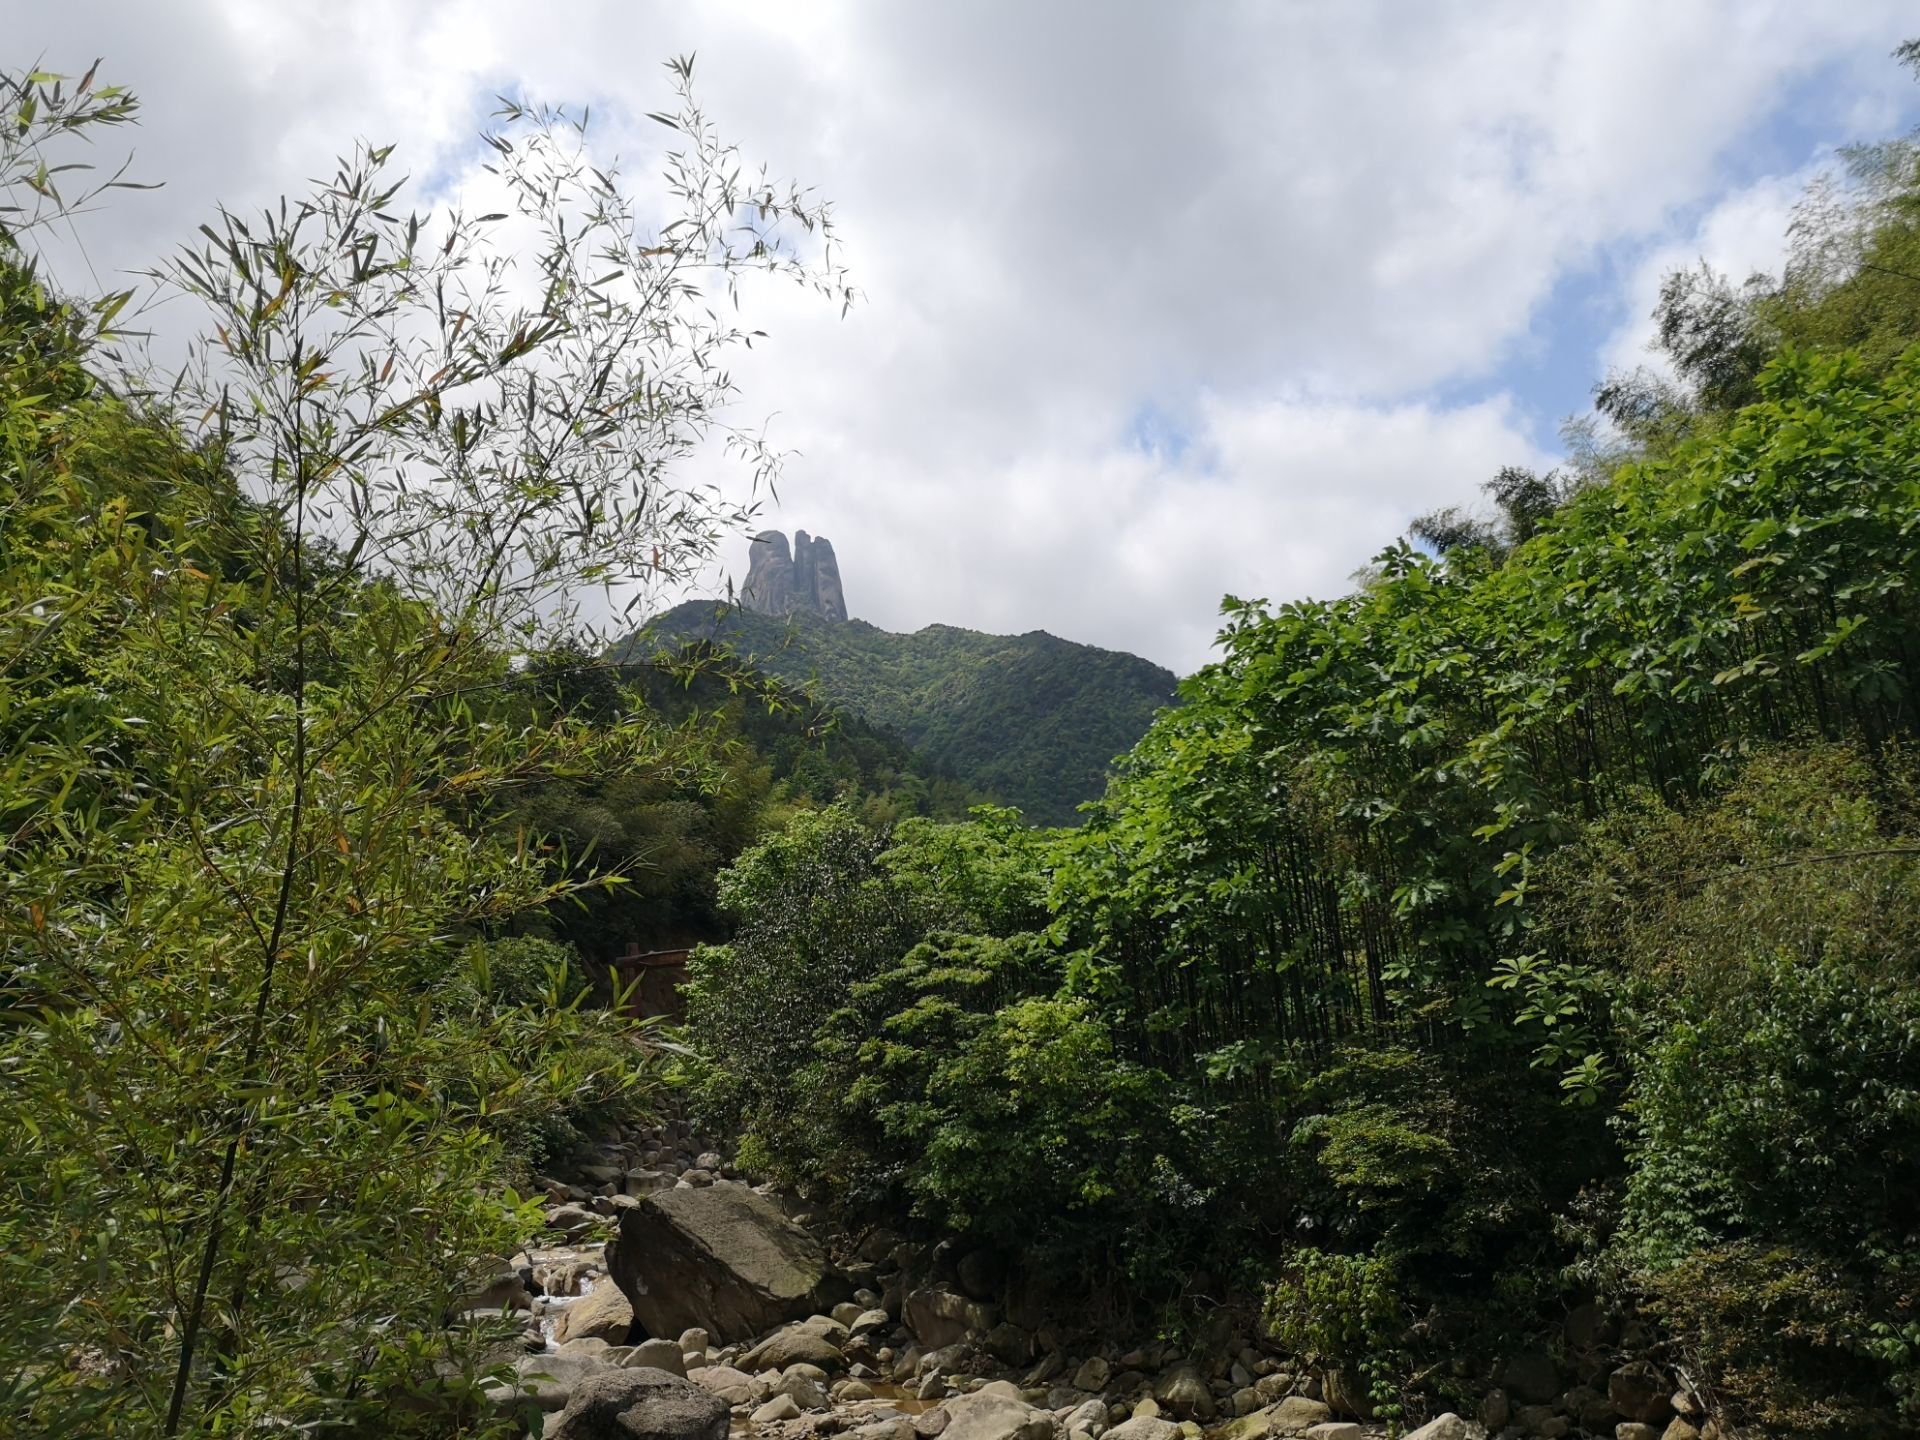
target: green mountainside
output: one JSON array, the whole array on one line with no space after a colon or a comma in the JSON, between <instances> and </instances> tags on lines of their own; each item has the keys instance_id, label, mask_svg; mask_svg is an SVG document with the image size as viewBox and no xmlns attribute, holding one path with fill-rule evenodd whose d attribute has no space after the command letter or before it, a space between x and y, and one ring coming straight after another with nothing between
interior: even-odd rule
<instances>
[{"instance_id":1,"label":"green mountainside","mask_svg":"<svg viewBox=\"0 0 1920 1440\"><path fill-rule=\"evenodd\" d=\"M1003 637L939 624L911 634L894 634L857 620L837 622L802 613L778 619L703 600L676 606L627 643L625 657L637 658L699 639L730 648L743 661L789 685L806 687L824 701L907 740L938 769L1046 824L1073 823L1076 806L1103 793L1110 762L1142 737L1154 714L1176 698L1173 672L1136 656L1066 641L1041 631Z\"/></svg>"}]
</instances>

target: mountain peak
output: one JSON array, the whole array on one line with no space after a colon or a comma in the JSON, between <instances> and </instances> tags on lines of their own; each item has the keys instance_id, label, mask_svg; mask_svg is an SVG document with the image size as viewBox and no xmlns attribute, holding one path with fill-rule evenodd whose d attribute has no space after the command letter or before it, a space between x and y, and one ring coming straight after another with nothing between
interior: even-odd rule
<instances>
[{"instance_id":1,"label":"mountain peak","mask_svg":"<svg viewBox=\"0 0 1920 1440\"><path fill-rule=\"evenodd\" d=\"M771 530L756 535L751 543L748 574L739 595L741 607L763 615L782 617L805 612L836 623L849 619L837 561L831 542L825 537L810 537L805 530L796 530L791 548L783 531Z\"/></svg>"}]
</instances>

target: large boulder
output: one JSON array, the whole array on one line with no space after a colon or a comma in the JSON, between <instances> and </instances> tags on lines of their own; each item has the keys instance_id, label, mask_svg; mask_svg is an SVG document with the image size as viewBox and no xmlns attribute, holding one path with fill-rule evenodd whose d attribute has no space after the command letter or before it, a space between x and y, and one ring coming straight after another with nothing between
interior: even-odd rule
<instances>
[{"instance_id":1,"label":"large boulder","mask_svg":"<svg viewBox=\"0 0 1920 1440\"><path fill-rule=\"evenodd\" d=\"M1056 1440L1058 1422L1052 1414L1026 1404L1012 1385L996 1384L945 1403L949 1418L941 1440Z\"/></svg>"},{"instance_id":2,"label":"large boulder","mask_svg":"<svg viewBox=\"0 0 1920 1440\"><path fill-rule=\"evenodd\" d=\"M775 1332L741 1357L740 1366L753 1373L771 1369L783 1371L795 1364L815 1365L825 1372L834 1372L846 1368L844 1354L833 1342L809 1327L797 1324Z\"/></svg>"},{"instance_id":3,"label":"large boulder","mask_svg":"<svg viewBox=\"0 0 1920 1440\"><path fill-rule=\"evenodd\" d=\"M624 1344L627 1340L634 1316L628 1300L617 1288L603 1282L586 1295L556 1310L553 1333L557 1343L584 1338L598 1338L612 1345Z\"/></svg>"},{"instance_id":4,"label":"large boulder","mask_svg":"<svg viewBox=\"0 0 1920 1440\"><path fill-rule=\"evenodd\" d=\"M546 1434L548 1440L726 1440L731 1418L727 1404L682 1378L657 1369L631 1368L603 1371L577 1383L568 1402Z\"/></svg>"},{"instance_id":5,"label":"large boulder","mask_svg":"<svg viewBox=\"0 0 1920 1440\"><path fill-rule=\"evenodd\" d=\"M503 1408L531 1399L544 1411L557 1411L567 1404L576 1388L592 1376L606 1371L609 1367L598 1359L585 1356L544 1353L522 1357L514 1364L515 1378L510 1382L489 1388L487 1395Z\"/></svg>"},{"instance_id":6,"label":"large boulder","mask_svg":"<svg viewBox=\"0 0 1920 1440\"><path fill-rule=\"evenodd\" d=\"M999 1318L994 1308L941 1286L926 1286L907 1294L904 1306L904 1324L927 1351L938 1350L992 1330Z\"/></svg>"},{"instance_id":7,"label":"large boulder","mask_svg":"<svg viewBox=\"0 0 1920 1440\"><path fill-rule=\"evenodd\" d=\"M609 1273L631 1304L634 1315L652 1335L673 1335L693 1326L704 1327L722 1344L740 1341L792 1320L828 1309L851 1294L851 1286L830 1267L819 1244L764 1197L740 1184L659 1191L622 1213L619 1231L605 1252Z\"/></svg>"}]
</instances>

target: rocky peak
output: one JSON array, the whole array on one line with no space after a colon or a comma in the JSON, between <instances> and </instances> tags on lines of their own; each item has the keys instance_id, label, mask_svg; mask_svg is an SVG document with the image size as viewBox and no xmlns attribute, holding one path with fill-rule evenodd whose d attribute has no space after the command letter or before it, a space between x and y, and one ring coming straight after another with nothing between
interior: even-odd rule
<instances>
[{"instance_id":1,"label":"rocky peak","mask_svg":"<svg viewBox=\"0 0 1920 1440\"><path fill-rule=\"evenodd\" d=\"M836 558L831 542L824 537L810 537L805 530L797 530L791 548L783 531L767 531L755 536L750 547L749 572L739 595L743 608L773 617L807 612L835 622L849 618Z\"/></svg>"}]
</instances>

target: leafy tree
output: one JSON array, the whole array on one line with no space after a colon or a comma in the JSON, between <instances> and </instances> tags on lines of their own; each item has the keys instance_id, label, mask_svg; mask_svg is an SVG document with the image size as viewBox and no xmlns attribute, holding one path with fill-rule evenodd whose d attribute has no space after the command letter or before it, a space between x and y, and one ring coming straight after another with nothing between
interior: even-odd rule
<instances>
[{"instance_id":1,"label":"leafy tree","mask_svg":"<svg viewBox=\"0 0 1920 1440\"><path fill-rule=\"evenodd\" d=\"M10 1299L0 1394L15 1426L39 1434L210 1434L281 1425L438 1424L439 1402L470 1398L475 1350L440 1327L475 1259L516 1245L534 1218L501 1187L513 1164L503 1146L564 1104L558 1090L618 1097L647 1077L647 1058L614 1016L586 1014L558 979L538 999L459 982L464 942L593 882L560 868L538 835L487 826L501 793L560 774L648 763L663 743L655 727L512 714L515 652L567 620L582 590L690 575L739 515L713 492L677 482L672 462L715 435L762 472L776 457L725 421L724 351L746 338L701 293L762 270L846 297L824 206L741 172L692 100L690 63L677 61L667 188L683 215L651 232L564 114L509 105L488 139L507 214L408 213L386 148L361 148L309 196L246 218L224 211L161 278L208 309L209 332L164 403L136 378L102 380L116 296L85 306L53 297L8 231L0 356L0 543L5 546L0 663L6 1067L3 1246ZM43 150L88 122L128 118L127 98L33 76L11 80L0 172L58 203Z\"/></svg>"}]
</instances>

